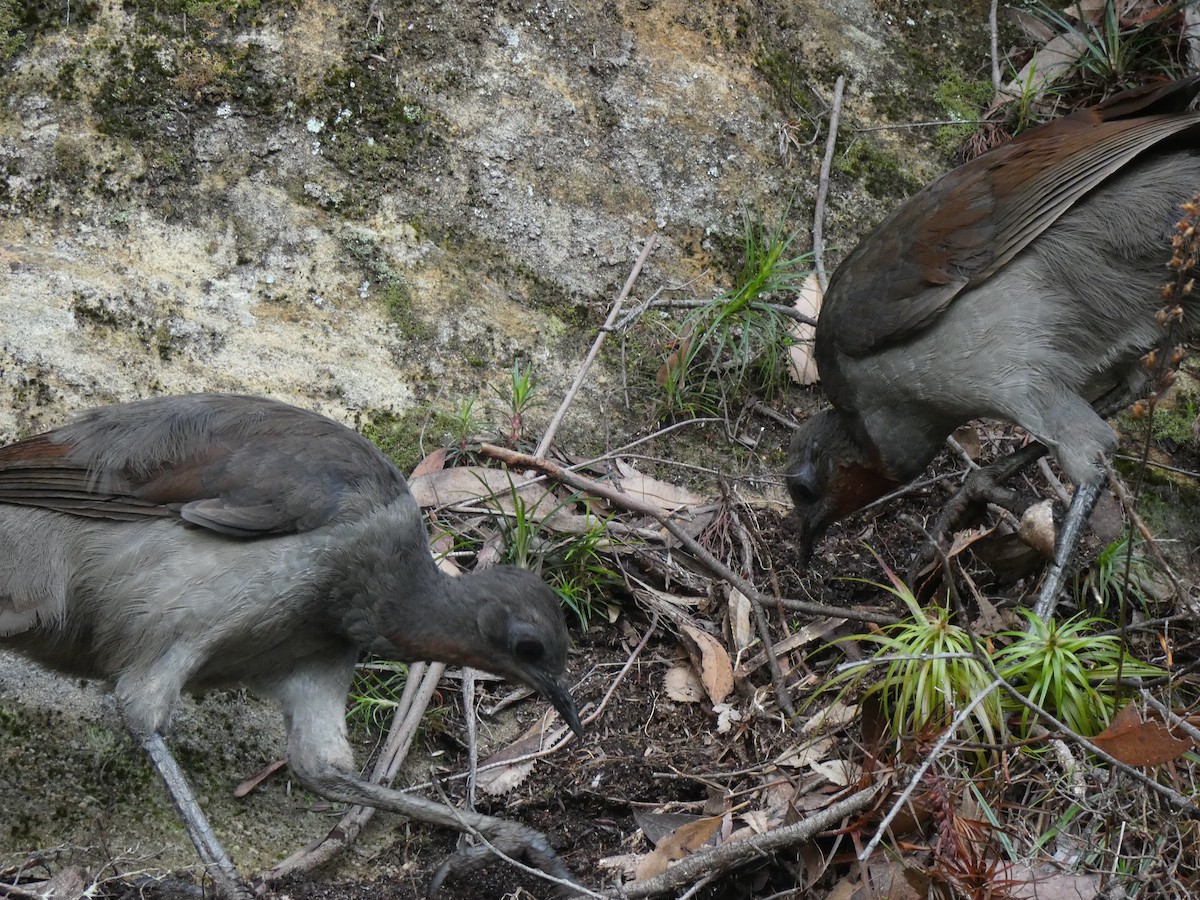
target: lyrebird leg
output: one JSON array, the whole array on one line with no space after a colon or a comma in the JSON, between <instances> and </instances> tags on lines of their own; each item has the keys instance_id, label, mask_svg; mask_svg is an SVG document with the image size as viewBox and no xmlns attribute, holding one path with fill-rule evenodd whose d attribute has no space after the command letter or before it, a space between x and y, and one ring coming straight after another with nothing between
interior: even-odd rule
<instances>
[{"instance_id":1,"label":"lyrebird leg","mask_svg":"<svg viewBox=\"0 0 1200 900\"><path fill-rule=\"evenodd\" d=\"M220 894L233 900L252 900L254 895L242 881L194 796L184 774L160 734L155 732L142 739L142 744L165 785L192 841L209 875L213 878Z\"/></svg>"},{"instance_id":2,"label":"lyrebird leg","mask_svg":"<svg viewBox=\"0 0 1200 900\"><path fill-rule=\"evenodd\" d=\"M1055 559L1047 573L1033 611L1042 621L1052 617L1065 576L1090 516L1101 494L1105 482L1101 480L1078 484L1062 524L1055 549Z\"/></svg>"},{"instance_id":3,"label":"lyrebird leg","mask_svg":"<svg viewBox=\"0 0 1200 900\"><path fill-rule=\"evenodd\" d=\"M531 865L568 886L576 882L543 834L522 824L448 806L423 797L408 794L364 780L356 774L345 725L344 707L353 664L353 656L347 659L315 659L295 669L270 689L283 708L288 734L288 761L293 774L312 791L332 801L368 806L457 831L477 831L498 852ZM445 873L478 867L490 853L476 846L451 858L435 878L435 887Z\"/></svg>"}]
</instances>

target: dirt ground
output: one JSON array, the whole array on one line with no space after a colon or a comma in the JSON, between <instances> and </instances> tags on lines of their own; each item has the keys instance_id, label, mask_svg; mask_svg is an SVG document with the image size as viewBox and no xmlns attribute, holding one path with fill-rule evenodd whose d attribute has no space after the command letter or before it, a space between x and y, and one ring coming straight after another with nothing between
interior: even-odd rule
<instances>
[{"instance_id":1,"label":"dirt ground","mask_svg":"<svg viewBox=\"0 0 1200 900\"><path fill-rule=\"evenodd\" d=\"M838 699L814 692L855 644L833 651L829 641L870 627L852 620L768 610L774 642L813 628L816 636L796 652L781 655L798 715L790 721L779 713L765 666L738 680L725 707L738 713L727 722L708 700L681 702L667 687L668 673L690 662L677 626L661 616L651 631L652 610L633 593L616 592L613 619L598 615L585 632L575 627L571 666L576 700L586 716L627 666L621 686L583 738L538 761L526 778L501 797L478 796L478 810L518 821L545 833L569 869L592 891L613 891L652 849L644 830L724 815L719 838L739 829L762 830L795 821L847 791L875 780L894 777L893 797L929 744L930 736L914 736L909 755L874 762L871 717L862 713L815 730L827 739L819 759L798 765L795 754L811 741L816 715ZM949 762L940 768L940 783L918 793L916 820L894 825L889 843L902 858L910 885L902 889L875 870L875 894L865 893L855 853L875 831L880 808L846 822L842 828L667 894L701 898L988 896L1024 897L1021 877L1008 870L977 890L945 876L935 806L940 791L960 802L968 782L1011 804L1049 776L1043 762L1012 752L1008 771L971 782ZM900 613L899 603L877 586L884 578L879 559L906 578L923 542L912 522L931 523L959 480L964 464L945 452L928 474L927 483L877 510L854 517L834 529L819 548L809 573L798 570L795 528L785 504L757 502L740 507L743 520L754 520L755 585L769 596L801 599L848 610ZM356 870L370 874L348 878L317 872L259 888L264 896L302 900L421 897L440 863L455 850L455 834L386 816L376 826L395 836L383 851L356 861ZM533 876L499 863L447 882L438 896L452 900L552 897L554 890ZM466 768L460 694L449 688L438 696L440 726L423 736L423 751L436 755L447 797L462 801L462 781L448 776ZM969 552L954 557L956 582L970 581L1004 616L1036 586L1040 565L1025 580L1002 576ZM1043 881L1040 896L1187 896L1147 889L1155 879L1142 878L1101 884L1096 876L1071 887ZM712 589L687 611L722 643L734 646L726 589ZM1186 585L1197 585L1195 522L1171 534L1172 559ZM194 897L194 888L119 882L105 886L104 897ZM1158 442L1155 458L1190 472L1200 468L1193 445ZM1021 440L1011 429L980 426L985 458L1009 450ZM1184 669L1196 655L1186 628L1172 634L1174 664ZM1158 482L1148 496L1185 500L1195 488L1187 480ZM1032 469L1013 484L1027 501L1048 490L1043 475ZM730 548L716 524L700 537L716 551ZM525 700L517 709L531 723L545 708L538 700ZM1142 829L1153 830L1166 809L1141 809ZM1200 859L1190 847L1176 863L1189 871ZM1136 649L1153 656L1155 640L1134 639ZM1091 535L1091 555L1112 537ZM838 765L849 764L848 783L838 784ZM937 585L940 579L925 577L912 583ZM492 684L497 697L508 689Z\"/></svg>"}]
</instances>

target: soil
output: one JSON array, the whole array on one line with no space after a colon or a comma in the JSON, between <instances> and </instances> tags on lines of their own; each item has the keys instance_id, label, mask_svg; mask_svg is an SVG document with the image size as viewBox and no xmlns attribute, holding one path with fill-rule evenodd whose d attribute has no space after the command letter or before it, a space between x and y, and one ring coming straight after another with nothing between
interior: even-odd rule
<instances>
[{"instance_id":1,"label":"soil","mask_svg":"<svg viewBox=\"0 0 1200 900\"><path fill-rule=\"evenodd\" d=\"M763 668L739 685L732 703L746 715L722 734L712 704L677 702L663 689L666 671L688 660L678 636L668 626L656 628L602 716L589 729L585 738L538 762L527 779L504 797L478 796L477 809L518 821L545 833L569 869L592 890L610 890L622 880L615 859L632 854L640 858L652 848L641 831L642 815L701 815L765 807L772 783L785 781L794 787L794 816L825 803L837 788L810 772L777 764L802 739L806 724L833 697L819 696L811 707L812 687L828 679L839 657L828 649L828 641L865 628L861 623L827 623L821 639L810 646L791 673L792 696L802 710L790 724L750 699L770 695L770 681ZM877 586L884 578L881 562L904 575L920 554L924 540L911 523L932 521L956 484L962 465L946 453L930 471L933 484L835 527L820 547L809 573L799 571L796 529L784 504L758 504L755 583L788 596L853 609L902 612L896 600ZM265 896L300 900L421 897L442 861L455 851L456 834L381 815L369 855L356 857L351 878L342 867L261 887ZM697 887L688 896L702 898L826 897L857 868L845 834L830 833L807 845L762 858ZM580 707L598 703L649 627L649 613L627 596L615 621L594 621L587 630L576 629L570 669L579 679L574 694ZM446 881L439 896L451 900L552 897L546 883L500 862ZM440 773L460 772L466 767L458 693L449 689L442 696L441 726L424 737L424 757L436 757ZM1038 569L1027 580L1005 581L968 553L956 558L990 602L1006 612L1036 587ZM860 720L832 730L827 758L863 760L864 729ZM927 821L902 837L911 866L928 865L935 831ZM1021 439L1011 429L982 428L987 457L1011 448ZM816 621L813 616L771 614L776 640ZM195 890L172 883L140 886L140 897L176 898ZM1192 446L1171 445L1173 464L1195 472L1200 460ZM1028 502L1047 489L1042 476L1031 472L1018 487ZM516 707L521 729L543 711L541 702L529 699ZM722 624L722 603L701 603L692 613L699 619ZM1197 584L1200 574L1186 556L1175 560L1187 585ZM462 781L447 778L442 786L451 801L462 802ZM1184 639L1177 651L1177 664L1193 652ZM872 826L865 820L852 824L869 834ZM110 886L109 896L132 896ZM1182 544L1197 546L1193 533ZM1101 538L1092 535L1092 554Z\"/></svg>"}]
</instances>

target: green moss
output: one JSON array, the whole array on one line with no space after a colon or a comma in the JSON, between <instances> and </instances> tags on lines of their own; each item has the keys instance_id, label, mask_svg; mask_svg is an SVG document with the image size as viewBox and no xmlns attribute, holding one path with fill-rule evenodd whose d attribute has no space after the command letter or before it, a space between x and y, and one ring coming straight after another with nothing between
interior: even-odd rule
<instances>
[{"instance_id":1,"label":"green moss","mask_svg":"<svg viewBox=\"0 0 1200 900\"><path fill-rule=\"evenodd\" d=\"M451 447L456 439L456 420L449 414L435 410L411 408L400 414L387 410L367 410L359 416L357 424L362 434L370 440L407 476L425 455L440 447Z\"/></svg>"},{"instance_id":2,"label":"green moss","mask_svg":"<svg viewBox=\"0 0 1200 900\"><path fill-rule=\"evenodd\" d=\"M22 29L23 22L21 12L23 4L17 0L1 0L0 5L0 60L8 60L17 53L25 43L27 37Z\"/></svg>"},{"instance_id":3,"label":"green moss","mask_svg":"<svg viewBox=\"0 0 1200 900\"><path fill-rule=\"evenodd\" d=\"M415 305L410 287L402 277L385 283L380 293L380 297L390 321L396 324L402 336L414 340L427 340L434 336L435 330L432 324L423 316Z\"/></svg>"},{"instance_id":4,"label":"green moss","mask_svg":"<svg viewBox=\"0 0 1200 900\"><path fill-rule=\"evenodd\" d=\"M308 119L315 149L346 175L349 180L340 211L353 215L366 215L373 209L378 197L404 180L409 169L422 166L429 155L438 152L445 144L438 131L443 127L438 116L411 97L396 94L394 66L371 57L368 62L339 64L326 71L322 88L300 101L299 108Z\"/></svg>"},{"instance_id":5,"label":"green moss","mask_svg":"<svg viewBox=\"0 0 1200 900\"><path fill-rule=\"evenodd\" d=\"M834 168L842 174L860 180L865 190L873 197L883 200L891 200L908 196L920 189L923 182L905 171L898 157L880 148L869 140L860 138L854 140L844 152L835 157Z\"/></svg>"},{"instance_id":6,"label":"green moss","mask_svg":"<svg viewBox=\"0 0 1200 900\"><path fill-rule=\"evenodd\" d=\"M232 30L252 28L262 24L262 5L259 0L124 0L124 8L136 16L137 21L149 23L156 32L173 36L183 36L206 32L210 33L225 28ZM292 4L274 4L287 6Z\"/></svg>"},{"instance_id":7,"label":"green moss","mask_svg":"<svg viewBox=\"0 0 1200 900\"><path fill-rule=\"evenodd\" d=\"M1200 397L1191 391L1177 390L1167 395L1166 401L1157 407L1151 420L1151 436L1154 442L1171 448L1190 445L1194 441L1193 426L1200 414ZM1126 410L1117 418L1122 432L1134 436L1145 435L1145 420L1134 418L1130 411Z\"/></svg>"},{"instance_id":8,"label":"green moss","mask_svg":"<svg viewBox=\"0 0 1200 900\"><path fill-rule=\"evenodd\" d=\"M993 98L994 92L990 80L982 79L973 81L966 79L956 71L950 71L934 91L934 99L942 107L944 118L960 120L962 124L938 126L934 143L946 154L956 154L962 145L978 128L976 122L982 111Z\"/></svg>"},{"instance_id":9,"label":"green moss","mask_svg":"<svg viewBox=\"0 0 1200 900\"><path fill-rule=\"evenodd\" d=\"M401 336L414 340L427 340L435 334L433 324L423 316L415 300L410 283L402 274L394 269L385 257L377 235L364 229L348 228L341 234L341 243L347 256L361 267L367 279L375 285L373 295L383 306L390 321L398 327Z\"/></svg>"},{"instance_id":10,"label":"green moss","mask_svg":"<svg viewBox=\"0 0 1200 900\"><path fill-rule=\"evenodd\" d=\"M812 61L802 61L794 54L780 48L762 49L756 56L753 65L771 88L774 94L776 105L790 117L798 114L816 122L826 114L825 103L813 93L812 84L832 85L841 71L832 69L824 71L815 70Z\"/></svg>"}]
</instances>

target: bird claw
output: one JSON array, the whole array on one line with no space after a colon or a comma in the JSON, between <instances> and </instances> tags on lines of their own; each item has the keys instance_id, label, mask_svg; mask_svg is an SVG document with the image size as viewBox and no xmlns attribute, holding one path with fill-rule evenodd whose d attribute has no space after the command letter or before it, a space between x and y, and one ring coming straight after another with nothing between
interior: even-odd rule
<instances>
[{"instance_id":1,"label":"bird claw","mask_svg":"<svg viewBox=\"0 0 1200 900\"><path fill-rule=\"evenodd\" d=\"M1035 461L1048 451L1039 443L1030 443L986 467L973 470L966 478L959 489L943 507L929 533L944 547L943 538L960 527L972 508L982 503L992 503L1010 510L1019 506L1019 494L1002 486L1020 470ZM910 571L910 581L916 581L934 559L935 550L926 546L917 556Z\"/></svg>"},{"instance_id":2,"label":"bird claw","mask_svg":"<svg viewBox=\"0 0 1200 900\"><path fill-rule=\"evenodd\" d=\"M543 834L514 822L496 819L481 831L487 843L463 847L445 860L434 875L427 890L427 897L434 898L447 878L459 877L484 867L497 855L528 863L559 883L559 896L578 896L571 888L576 881Z\"/></svg>"}]
</instances>

